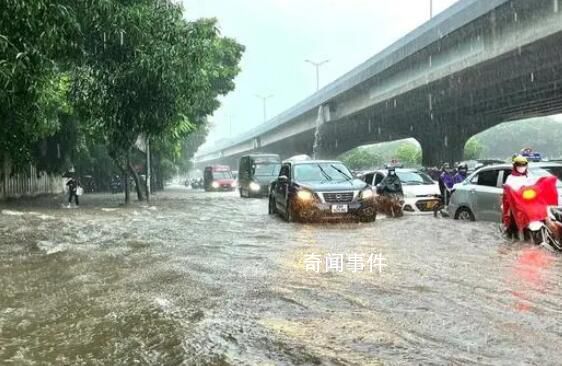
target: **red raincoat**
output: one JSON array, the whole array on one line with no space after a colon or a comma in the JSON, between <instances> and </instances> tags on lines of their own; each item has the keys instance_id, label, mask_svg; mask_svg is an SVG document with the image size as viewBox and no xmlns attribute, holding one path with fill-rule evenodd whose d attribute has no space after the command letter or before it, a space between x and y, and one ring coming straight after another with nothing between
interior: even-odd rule
<instances>
[{"instance_id":1,"label":"red raincoat","mask_svg":"<svg viewBox=\"0 0 562 366\"><path fill-rule=\"evenodd\" d=\"M504 185L503 208L503 223L509 226L511 223L511 217L513 217L516 225L519 230L526 228L531 221L544 221L547 217L547 206L558 206L558 194L556 186L557 180L556 176L540 177L535 184L514 189L508 185Z\"/></svg>"}]
</instances>

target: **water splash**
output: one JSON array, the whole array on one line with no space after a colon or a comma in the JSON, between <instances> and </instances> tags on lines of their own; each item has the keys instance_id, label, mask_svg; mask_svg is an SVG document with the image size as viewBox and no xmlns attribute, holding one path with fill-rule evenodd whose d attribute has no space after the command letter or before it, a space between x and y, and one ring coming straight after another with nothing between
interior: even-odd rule
<instances>
[{"instance_id":1,"label":"water splash","mask_svg":"<svg viewBox=\"0 0 562 366\"><path fill-rule=\"evenodd\" d=\"M324 113L323 106L318 107L318 113L316 121L315 131L314 135L313 152L313 159L317 159L321 142L321 128L325 122L324 117Z\"/></svg>"}]
</instances>

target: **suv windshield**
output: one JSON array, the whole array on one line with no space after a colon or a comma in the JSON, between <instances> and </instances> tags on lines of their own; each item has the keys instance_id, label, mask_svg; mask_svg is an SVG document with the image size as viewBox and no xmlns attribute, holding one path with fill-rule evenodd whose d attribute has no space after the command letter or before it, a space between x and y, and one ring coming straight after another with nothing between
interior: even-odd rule
<instances>
[{"instance_id":1,"label":"suv windshield","mask_svg":"<svg viewBox=\"0 0 562 366\"><path fill-rule=\"evenodd\" d=\"M417 185L434 184L434 182L429 176L424 173L420 172L397 171L396 173L400 180L402 184L407 185Z\"/></svg>"},{"instance_id":2,"label":"suv windshield","mask_svg":"<svg viewBox=\"0 0 562 366\"><path fill-rule=\"evenodd\" d=\"M346 166L340 163L311 163L309 164L299 164L295 166L295 179L298 181L307 182L336 181L349 180L352 176Z\"/></svg>"},{"instance_id":3,"label":"suv windshield","mask_svg":"<svg viewBox=\"0 0 562 366\"><path fill-rule=\"evenodd\" d=\"M277 176L279 173L281 166L281 164L277 163L266 163L264 164L258 164L255 166L255 170L254 175L257 176Z\"/></svg>"}]
</instances>

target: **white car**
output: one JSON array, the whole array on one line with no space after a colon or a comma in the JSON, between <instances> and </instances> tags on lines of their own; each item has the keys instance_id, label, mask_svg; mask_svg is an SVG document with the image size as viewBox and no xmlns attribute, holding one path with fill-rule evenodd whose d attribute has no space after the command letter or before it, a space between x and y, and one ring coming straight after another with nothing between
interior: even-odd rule
<instances>
[{"instance_id":1,"label":"white car","mask_svg":"<svg viewBox=\"0 0 562 366\"><path fill-rule=\"evenodd\" d=\"M440 192L438 183L433 180L425 173L415 169L407 169L397 168L395 171L401 182L404 194L404 201L403 210L406 212L433 212L433 210L440 202ZM381 183L384 178L387 174L387 170L379 170L372 172L368 172L363 175L362 179L367 183L374 187Z\"/></svg>"}]
</instances>

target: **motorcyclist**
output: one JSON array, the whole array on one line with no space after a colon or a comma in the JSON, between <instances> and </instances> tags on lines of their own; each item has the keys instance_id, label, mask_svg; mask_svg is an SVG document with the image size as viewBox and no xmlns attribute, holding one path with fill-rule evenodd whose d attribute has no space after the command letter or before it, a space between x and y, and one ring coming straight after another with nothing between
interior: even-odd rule
<instances>
[{"instance_id":1,"label":"motorcyclist","mask_svg":"<svg viewBox=\"0 0 562 366\"><path fill-rule=\"evenodd\" d=\"M453 178L453 183L456 184L463 182L466 178L468 174L468 167L466 163L462 163L458 166L457 171Z\"/></svg>"},{"instance_id":2,"label":"motorcyclist","mask_svg":"<svg viewBox=\"0 0 562 366\"><path fill-rule=\"evenodd\" d=\"M504 190L502 200L502 221L503 223L502 230L506 235L511 236L516 235L518 231L511 209L511 204L506 190L509 186L512 190L517 190L524 186L532 185L534 181L528 177L528 161L526 157L522 155L517 155L512 159L513 167L512 172L507 178L504 184Z\"/></svg>"},{"instance_id":3,"label":"motorcyclist","mask_svg":"<svg viewBox=\"0 0 562 366\"><path fill-rule=\"evenodd\" d=\"M377 189L378 193L382 195L396 195L403 196L403 191L401 182L399 177L397 176L395 168L391 166L388 169L387 175L382 181Z\"/></svg>"}]
</instances>

